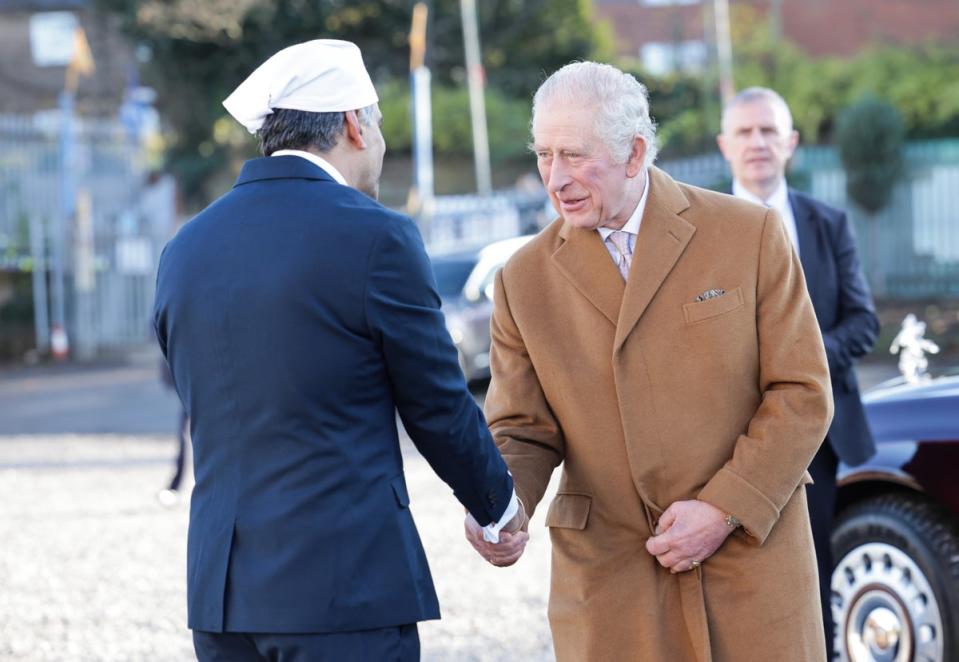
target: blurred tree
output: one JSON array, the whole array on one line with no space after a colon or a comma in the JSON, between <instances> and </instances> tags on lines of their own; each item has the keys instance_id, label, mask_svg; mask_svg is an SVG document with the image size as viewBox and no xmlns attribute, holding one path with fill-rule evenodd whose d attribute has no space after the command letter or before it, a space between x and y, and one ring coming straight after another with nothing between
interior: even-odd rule
<instances>
[{"instance_id":1,"label":"blurred tree","mask_svg":"<svg viewBox=\"0 0 959 662\"><path fill-rule=\"evenodd\" d=\"M405 81L408 71L407 37L414 0L203 0L97 0L98 9L116 16L147 57L145 79L158 90L160 111L170 129L168 137L168 165L177 176L188 202L201 205L209 198L204 185L238 153L249 155L254 146L238 126L218 121L226 115L220 103L266 57L290 44L316 38L341 38L356 42L364 52L364 60L379 85L393 79ZM592 22L590 0L485 0L480 7L481 37L485 70L491 87L511 96L528 97L545 73L567 62L588 57L609 57L612 43L609 30ZM465 80L459 0L432 0L429 61L437 84L452 86ZM491 142L497 144L501 125L490 122ZM507 98L491 90L490 103L508 103ZM451 142L438 134L437 151ZM434 109L434 122L447 121ZM391 128L400 131L390 118Z\"/></svg>"},{"instance_id":2,"label":"blurred tree","mask_svg":"<svg viewBox=\"0 0 959 662\"><path fill-rule=\"evenodd\" d=\"M760 84L775 89L789 102L794 118L794 123L806 144L831 140L836 119L839 111L869 93L890 103L901 113L907 136L913 138L956 137L959 130L959 44L929 44L919 47L898 47L878 44L849 59L834 57L810 58L788 41L772 39L767 21L750 6L740 5L733 8L733 30L736 82L738 89Z\"/></svg>"},{"instance_id":3,"label":"blurred tree","mask_svg":"<svg viewBox=\"0 0 959 662\"><path fill-rule=\"evenodd\" d=\"M840 155L846 174L846 188L848 196L869 214L873 221L868 243L872 268L871 280L879 295L883 294L878 237L879 233L875 225L879 212L889 204L896 181L902 172L903 164L902 152L905 133L905 129L899 112L889 103L867 94L854 104L843 110L839 115L836 128L836 134Z\"/></svg>"},{"instance_id":4,"label":"blurred tree","mask_svg":"<svg viewBox=\"0 0 959 662\"><path fill-rule=\"evenodd\" d=\"M905 131L899 112L890 104L871 95L867 95L841 112L838 118L836 134L841 158L847 177L847 193L861 208L874 215L889 203L894 185L902 170L902 153Z\"/></svg>"},{"instance_id":5,"label":"blurred tree","mask_svg":"<svg viewBox=\"0 0 959 662\"><path fill-rule=\"evenodd\" d=\"M526 146L529 139L530 102L507 95L495 88L490 88L485 95L487 119L490 130L490 155L495 162L523 157L527 152ZM440 155L466 157L472 154L472 139L468 92L465 88L434 85L432 90L433 142L435 151ZM383 130L390 153L410 152L412 137L410 110L410 94L408 86L398 80L393 80L379 88L380 106L384 116Z\"/></svg>"}]
</instances>

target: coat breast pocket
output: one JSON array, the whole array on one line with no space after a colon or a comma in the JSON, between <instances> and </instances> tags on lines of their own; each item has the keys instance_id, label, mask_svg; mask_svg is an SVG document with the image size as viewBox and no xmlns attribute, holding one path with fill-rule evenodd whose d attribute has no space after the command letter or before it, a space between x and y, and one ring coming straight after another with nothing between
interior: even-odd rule
<instances>
[{"instance_id":1,"label":"coat breast pocket","mask_svg":"<svg viewBox=\"0 0 959 662\"><path fill-rule=\"evenodd\" d=\"M744 299L741 286L722 295L708 299L704 301L687 303L683 305L684 318L687 325L695 324L735 311L744 306Z\"/></svg>"}]
</instances>

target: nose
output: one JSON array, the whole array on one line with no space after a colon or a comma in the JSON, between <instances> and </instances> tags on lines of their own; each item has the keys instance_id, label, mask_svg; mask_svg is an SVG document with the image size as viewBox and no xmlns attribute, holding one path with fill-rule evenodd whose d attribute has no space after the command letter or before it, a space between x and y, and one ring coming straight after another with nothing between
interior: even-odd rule
<instances>
[{"instance_id":1,"label":"nose","mask_svg":"<svg viewBox=\"0 0 959 662\"><path fill-rule=\"evenodd\" d=\"M761 129L755 128L750 132L749 139L749 144L754 147L764 147L766 144L766 138Z\"/></svg>"},{"instance_id":2,"label":"nose","mask_svg":"<svg viewBox=\"0 0 959 662\"><path fill-rule=\"evenodd\" d=\"M553 158L547 173L547 186L550 193L557 193L572 181L570 176L569 169L565 166L564 159L560 158Z\"/></svg>"}]
</instances>

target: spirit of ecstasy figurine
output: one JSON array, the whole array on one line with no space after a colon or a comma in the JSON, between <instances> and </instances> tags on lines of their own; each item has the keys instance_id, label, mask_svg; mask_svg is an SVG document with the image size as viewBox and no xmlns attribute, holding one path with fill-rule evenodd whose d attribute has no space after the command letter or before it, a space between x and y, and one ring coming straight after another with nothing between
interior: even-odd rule
<instances>
[{"instance_id":1,"label":"spirit of ecstasy figurine","mask_svg":"<svg viewBox=\"0 0 959 662\"><path fill-rule=\"evenodd\" d=\"M916 384L929 379L929 375L925 373L928 366L926 352L934 354L939 352L939 346L934 342L923 337L927 326L924 322L918 321L915 315L910 313L903 320L900 331L894 339L890 347L890 353L899 353L899 360L898 367L905 380L909 383Z\"/></svg>"}]
</instances>

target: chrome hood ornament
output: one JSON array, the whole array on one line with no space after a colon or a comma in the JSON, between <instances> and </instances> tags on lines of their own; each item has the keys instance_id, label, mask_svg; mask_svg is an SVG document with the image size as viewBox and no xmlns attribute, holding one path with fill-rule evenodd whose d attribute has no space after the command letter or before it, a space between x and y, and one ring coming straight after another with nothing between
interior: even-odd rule
<instances>
[{"instance_id":1,"label":"chrome hood ornament","mask_svg":"<svg viewBox=\"0 0 959 662\"><path fill-rule=\"evenodd\" d=\"M910 313L904 319L899 332L892 342L890 349L890 353L899 355L898 367L903 377L908 383L917 384L930 379L926 371L928 366L927 353L934 354L940 352L937 344L931 340L924 338L926 323L918 320L915 315Z\"/></svg>"}]
</instances>

